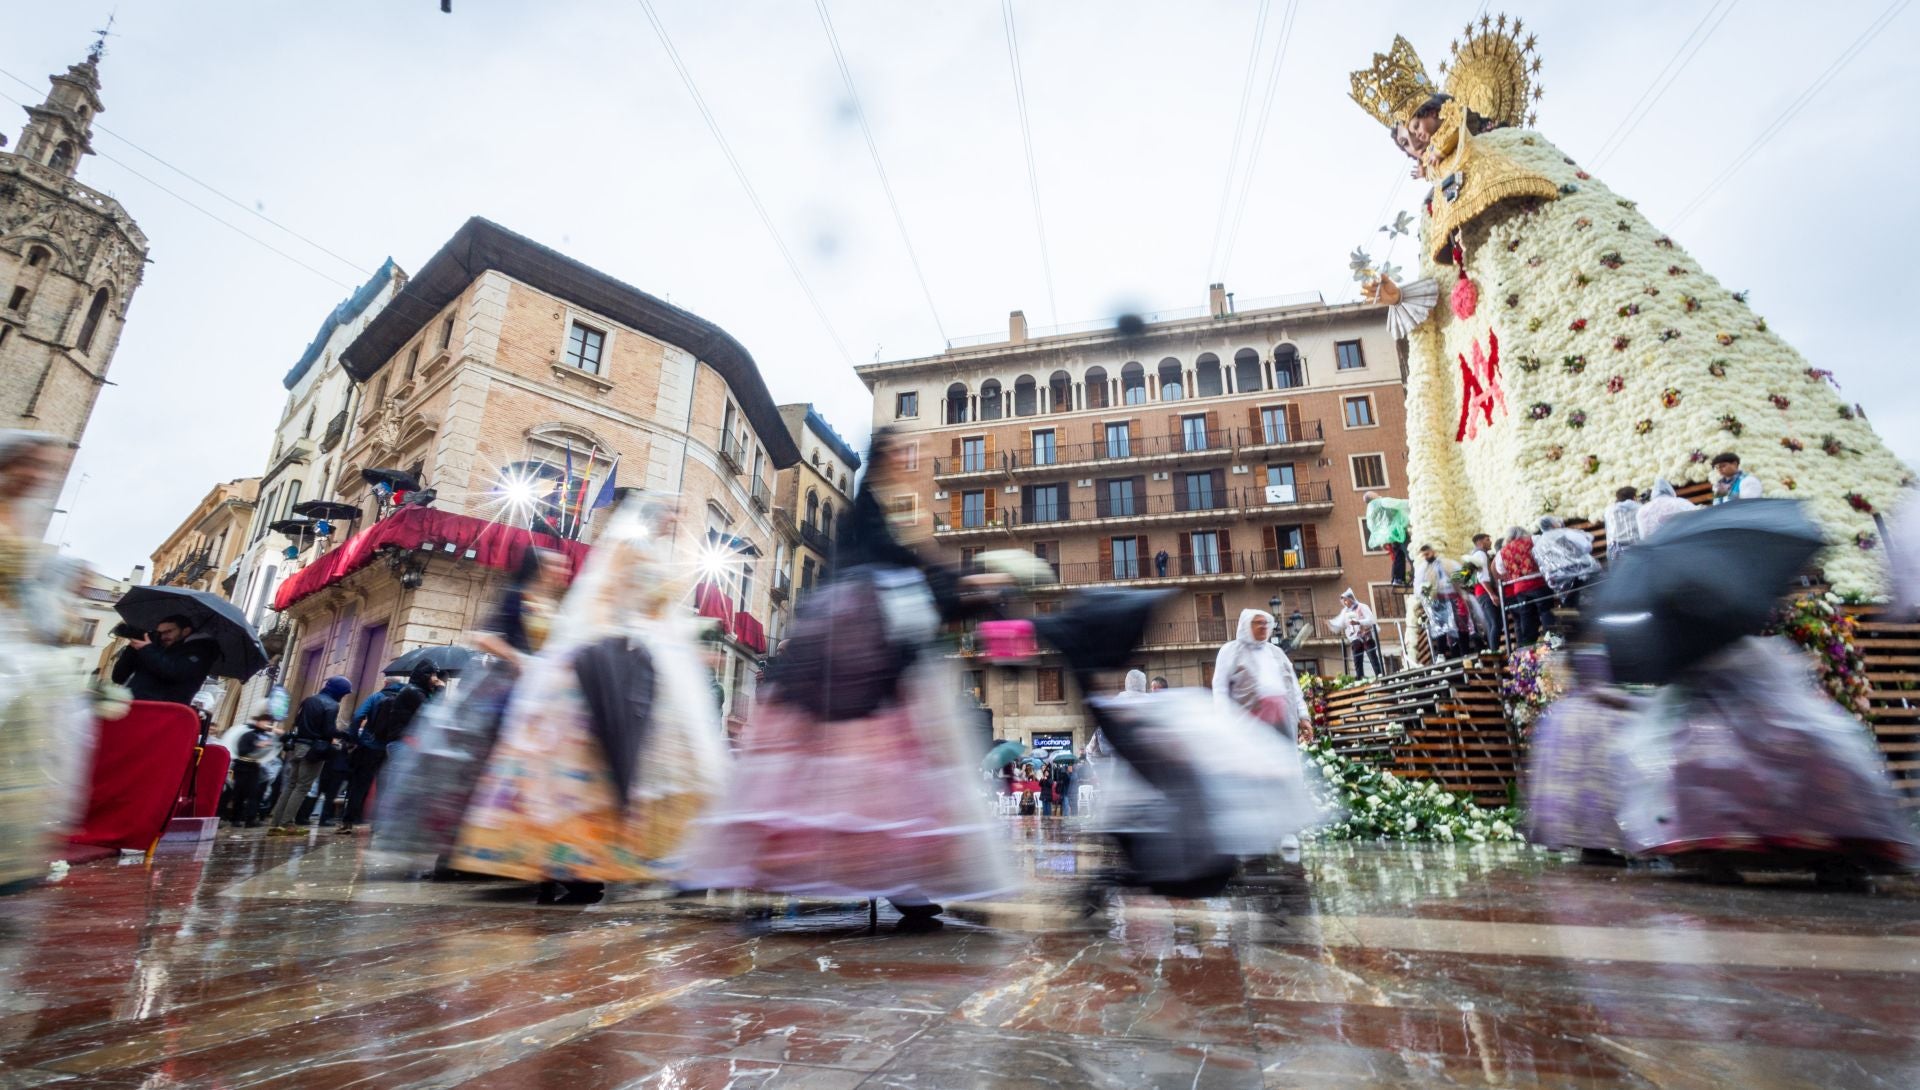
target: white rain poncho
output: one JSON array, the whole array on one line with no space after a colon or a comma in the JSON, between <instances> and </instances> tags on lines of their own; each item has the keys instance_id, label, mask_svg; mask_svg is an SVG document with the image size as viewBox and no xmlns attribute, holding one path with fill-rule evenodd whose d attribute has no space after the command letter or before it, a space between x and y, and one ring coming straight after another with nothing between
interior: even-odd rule
<instances>
[{"instance_id":1,"label":"white rain poncho","mask_svg":"<svg viewBox=\"0 0 1920 1090\"><path fill-rule=\"evenodd\" d=\"M1542 521L1541 532L1532 539L1533 557L1542 575L1555 592L1563 592L1583 580L1598 574L1601 568L1592 555L1592 537L1586 532L1565 527L1556 519Z\"/></svg>"},{"instance_id":2,"label":"white rain poncho","mask_svg":"<svg viewBox=\"0 0 1920 1090\"><path fill-rule=\"evenodd\" d=\"M1639 516L1642 506L1636 499L1616 500L1605 510L1604 525L1607 537L1607 554L1609 562L1617 558L1620 553L1638 542L1640 537Z\"/></svg>"},{"instance_id":3,"label":"white rain poncho","mask_svg":"<svg viewBox=\"0 0 1920 1090\"><path fill-rule=\"evenodd\" d=\"M1270 634L1274 629L1274 619L1265 610L1245 609L1240 616L1234 640L1222 646L1216 658L1213 680L1213 690L1217 702L1242 709L1294 736L1307 715L1307 707L1294 670L1287 656L1275 644L1254 639L1252 629L1255 618L1265 618Z\"/></svg>"},{"instance_id":4,"label":"white rain poncho","mask_svg":"<svg viewBox=\"0 0 1920 1090\"><path fill-rule=\"evenodd\" d=\"M1656 481L1648 501L1640 507L1637 516L1639 539L1644 541L1652 536L1672 517L1694 511L1696 506L1689 501L1678 497L1672 484L1662 477Z\"/></svg>"}]
</instances>

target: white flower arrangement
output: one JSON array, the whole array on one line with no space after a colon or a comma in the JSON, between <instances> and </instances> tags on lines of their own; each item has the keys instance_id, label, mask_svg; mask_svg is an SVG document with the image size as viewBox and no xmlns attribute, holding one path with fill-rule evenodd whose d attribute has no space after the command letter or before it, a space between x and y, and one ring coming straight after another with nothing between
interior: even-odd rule
<instances>
[{"instance_id":1,"label":"white flower arrangement","mask_svg":"<svg viewBox=\"0 0 1920 1090\"><path fill-rule=\"evenodd\" d=\"M1314 832L1314 837L1325 840L1388 839L1453 843L1457 837L1477 843L1492 841L1521 842L1518 813L1511 807L1488 809L1462 803L1432 779L1406 779L1337 753L1326 742L1303 745L1304 757L1322 770L1318 787L1322 809L1338 818Z\"/></svg>"},{"instance_id":2,"label":"white flower arrangement","mask_svg":"<svg viewBox=\"0 0 1920 1090\"><path fill-rule=\"evenodd\" d=\"M1532 523L1542 513L1597 519L1623 483L1645 488L1661 475L1678 484L1707 478L1707 457L1729 448L1761 479L1767 495L1804 500L1833 543L1820 560L1832 585L1847 592L1877 593L1884 581L1873 519L1846 499L1849 492L1889 508L1912 475L1830 383L1746 305L1636 210L1535 132L1508 128L1475 139L1561 186L1561 197L1528 210L1517 204L1484 217L1466 231L1464 270L1478 290L1478 308L1465 320L1443 306L1411 334L1412 364L1408 382L1409 489L1417 535L1462 552L1473 533ZM1461 399L1460 358L1490 351L1496 337L1504 405L1475 437L1455 443ZM1422 272L1449 288L1458 272L1428 261ZM1550 407L1535 419L1533 405Z\"/></svg>"}]
</instances>

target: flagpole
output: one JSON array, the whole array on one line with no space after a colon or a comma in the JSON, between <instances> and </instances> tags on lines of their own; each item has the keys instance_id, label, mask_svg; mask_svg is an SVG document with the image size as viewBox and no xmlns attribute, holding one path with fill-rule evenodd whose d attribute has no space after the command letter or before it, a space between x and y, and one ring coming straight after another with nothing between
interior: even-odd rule
<instances>
[{"instance_id":1,"label":"flagpole","mask_svg":"<svg viewBox=\"0 0 1920 1090\"><path fill-rule=\"evenodd\" d=\"M586 512L587 492L591 485L594 467L597 460L597 444L590 448L589 460L576 504L572 528L572 539L578 540Z\"/></svg>"}]
</instances>

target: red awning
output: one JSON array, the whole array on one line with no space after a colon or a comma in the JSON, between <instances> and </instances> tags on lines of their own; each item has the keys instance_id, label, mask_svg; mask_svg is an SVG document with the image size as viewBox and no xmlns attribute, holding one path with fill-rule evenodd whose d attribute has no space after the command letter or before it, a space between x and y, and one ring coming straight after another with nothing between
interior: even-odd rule
<instances>
[{"instance_id":1,"label":"red awning","mask_svg":"<svg viewBox=\"0 0 1920 1090\"><path fill-rule=\"evenodd\" d=\"M735 614L733 620L733 632L736 639L744 646L759 654L765 654L768 646L764 628L756 618L746 611L740 611Z\"/></svg>"},{"instance_id":2,"label":"red awning","mask_svg":"<svg viewBox=\"0 0 1920 1090\"><path fill-rule=\"evenodd\" d=\"M491 568L510 571L517 567L525 550L532 544L564 553L569 559L569 577L578 571L590 548L586 544L538 534L502 523L421 507L404 507L347 539L338 547L280 583L272 608L282 612L298 601L333 584L373 562L382 547L391 546L411 552L426 547L438 553L464 558L468 549L474 551L473 562Z\"/></svg>"},{"instance_id":3,"label":"red awning","mask_svg":"<svg viewBox=\"0 0 1920 1090\"><path fill-rule=\"evenodd\" d=\"M732 635L733 612L727 596L720 587L709 581L702 581L695 587L695 602L698 615L716 620L721 631Z\"/></svg>"}]
</instances>

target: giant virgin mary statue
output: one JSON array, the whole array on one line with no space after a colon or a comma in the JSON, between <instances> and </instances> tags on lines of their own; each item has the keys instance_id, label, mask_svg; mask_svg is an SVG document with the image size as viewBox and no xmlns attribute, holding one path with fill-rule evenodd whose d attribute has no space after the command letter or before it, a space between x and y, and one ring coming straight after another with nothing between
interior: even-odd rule
<instances>
[{"instance_id":1,"label":"giant virgin mary statue","mask_svg":"<svg viewBox=\"0 0 1920 1090\"><path fill-rule=\"evenodd\" d=\"M1431 187L1421 220L1422 275L1438 283L1437 304L1431 287L1375 282L1369 291L1395 308L1412 350L1407 403L1413 521L1422 537L1464 549L1473 533L1530 523L1541 514L1598 519L1619 486L1706 479L1713 455L1732 450L1769 496L1803 499L1834 542L1821 563L1837 590L1871 590L1881 583L1875 510L1893 506L1911 476L1834 386L1831 372L1811 366L1735 293L1701 268L1680 245L1534 129L1526 110L1539 96L1534 40L1503 17L1469 26L1444 66L1444 92L1433 83L1404 37L1352 78L1353 98L1385 127Z\"/></svg>"}]
</instances>

